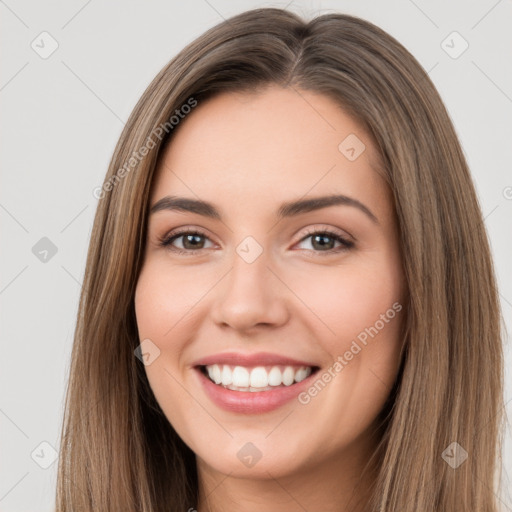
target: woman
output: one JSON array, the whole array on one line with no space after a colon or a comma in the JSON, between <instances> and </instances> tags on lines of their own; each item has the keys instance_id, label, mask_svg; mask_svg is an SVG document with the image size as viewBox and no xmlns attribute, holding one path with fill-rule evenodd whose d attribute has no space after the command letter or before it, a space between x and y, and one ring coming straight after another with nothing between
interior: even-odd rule
<instances>
[{"instance_id":1,"label":"woman","mask_svg":"<svg viewBox=\"0 0 512 512\"><path fill-rule=\"evenodd\" d=\"M190 511L244 510L421 511L497 511L495 478L499 465L502 400L501 317L488 241L471 177L450 119L431 81L410 53L377 26L349 15L327 14L306 22L288 11L268 8L249 11L221 23L190 44L159 73L138 102L120 138L103 185L91 239L75 337L59 464L57 510Z\"/></svg>"}]
</instances>

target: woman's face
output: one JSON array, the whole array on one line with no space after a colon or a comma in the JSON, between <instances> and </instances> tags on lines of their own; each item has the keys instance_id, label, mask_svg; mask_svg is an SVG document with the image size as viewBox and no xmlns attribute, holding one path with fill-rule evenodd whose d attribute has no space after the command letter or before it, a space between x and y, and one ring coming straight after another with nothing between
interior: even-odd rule
<instances>
[{"instance_id":1,"label":"woman's face","mask_svg":"<svg viewBox=\"0 0 512 512\"><path fill-rule=\"evenodd\" d=\"M148 354L144 368L157 401L177 433L197 455L200 470L257 478L298 474L328 465L358 469L375 447L370 435L397 375L401 343L400 332L406 288L402 272L397 229L390 192L382 178L370 166L378 164L374 146L364 130L328 97L307 91L272 87L258 94L222 94L199 105L183 122L161 159L151 193L150 206L158 205L150 215L144 264L136 288L135 305L140 341ZM345 196L330 204L314 203L315 198ZM220 379L237 384L237 390L225 388ZM197 365L207 365L216 384Z\"/></svg>"}]
</instances>

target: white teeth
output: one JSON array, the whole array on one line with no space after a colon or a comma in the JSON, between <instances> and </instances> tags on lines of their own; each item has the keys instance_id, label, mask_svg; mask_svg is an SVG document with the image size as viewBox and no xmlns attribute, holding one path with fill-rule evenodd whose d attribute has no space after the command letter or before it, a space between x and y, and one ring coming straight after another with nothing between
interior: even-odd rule
<instances>
[{"instance_id":1,"label":"white teeth","mask_svg":"<svg viewBox=\"0 0 512 512\"><path fill-rule=\"evenodd\" d=\"M305 379L310 373L307 368L300 368L295 374L295 381L298 382L299 382Z\"/></svg>"},{"instance_id":2,"label":"white teeth","mask_svg":"<svg viewBox=\"0 0 512 512\"><path fill-rule=\"evenodd\" d=\"M232 373L231 368L227 365L223 365L222 374L221 376L223 385L228 385L232 384Z\"/></svg>"},{"instance_id":3,"label":"white teeth","mask_svg":"<svg viewBox=\"0 0 512 512\"><path fill-rule=\"evenodd\" d=\"M268 375L264 367L256 367L251 370L250 377L250 387L262 388L268 386Z\"/></svg>"},{"instance_id":4,"label":"white teeth","mask_svg":"<svg viewBox=\"0 0 512 512\"><path fill-rule=\"evenodd\" d=\"M292 367L287 366L284 371L283 374L283 384L287 386L291 385L294 381L295 373Z\"/></svg>"},{"instance_id":5,"label":"white teeth","mask_svg":"<svg viewBox=\"0 0 512 512\"><path fill-rule=\"evenodd\" d=\"M221 375L221 371L219 365L215 364L212 366L207 366L208 373L210 377L216 384L220 384L222 382Z\"/></svg>"},{"instance_id":6,"label":"white teeth","mask_svg":"<svg viewBox=\"0 0 512 512\"><path fill-rule=\"evenodd\" d=\"M273 367L270 371L268 375L268 384L271 386L278 386L282 384L282 374L279 368L277 367Z\"/></svg>"},{"instance_id":7,"label":"white teeth","mask_svg":"<svg viewBox=\"0 0 512 512\"><path fill-rule=\"evenodd\" d=\"M232 373L232 384L239 387L248 387L250 382L249 372L246 367L236 366Z\"/></svg>"},{"instance_id":8,"label":"white teeth","mask_svg":"<svg viewBox=\"0 0 512 512\"><path fill-rule=\"evenodd\" d=\"M270 390L272 387L289 386L296 382L300 382L310 375L312 371L312 367L272 366L265 367L261 366L251 368L240 366L233 366L220 364L215 364L206 366L207 372L211 380L216 383L233 390L254 392Z\"/></svg>"}]
</instances>

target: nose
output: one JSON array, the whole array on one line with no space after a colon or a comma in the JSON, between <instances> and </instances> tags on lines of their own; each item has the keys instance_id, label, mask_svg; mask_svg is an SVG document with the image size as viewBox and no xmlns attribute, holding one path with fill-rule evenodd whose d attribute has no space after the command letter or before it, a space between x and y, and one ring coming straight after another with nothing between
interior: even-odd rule
<instances>
[{"instance_id":1,"label":"nose","mask_svg":"<svg viewBox=\"0 0 512 512\"><path fill-rule=\"evenodd\" d=\"M213 291L215 295L211 313L215 323L223 328L230 327L240 332L249 332L264 326L276 328L283 325L288 321L289 315L288 301L289 297L289 290L281 280L276 276L276 272L270 268L264 252L252 263L247 262L237 254L234 255L232 267Z\"/></svg>"}]
</instances>

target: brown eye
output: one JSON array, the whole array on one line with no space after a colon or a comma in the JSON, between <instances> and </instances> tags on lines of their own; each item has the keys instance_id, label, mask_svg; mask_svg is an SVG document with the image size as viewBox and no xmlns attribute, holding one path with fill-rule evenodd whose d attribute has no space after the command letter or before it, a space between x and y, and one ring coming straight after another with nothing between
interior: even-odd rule
<instances>
[{"instance_id":1,"label":"brown eye","mask_svg":"<svg viewBox=\"0 0 512 512\"><path fill-rule=\"evenodd\" d=\"M203 239L209 240L204 233L194 230L186 230L175 233L171 233L160 240L160 245L180 254L190 254L194 252L198 252L205 248L205 243ZM177 247L172 244L178 239L182 239L182 247Z\"/></svg>"},{"instance_id":2,"label":"brown eye","mask_svg":"<svg viewBox=\"0 0 512 512\"><path fill-rule=\"evenodd\" d=\"M328 230L321 230L309 232L308 235L302 238L301 243L308 239L311 239L311 244L313 252L320 253L326 253L326 255L337 253L347 250L353 247L354 243L346 239L339 234ZM336 243L340 245L336 248L334 247Z\"/></svg>"},{"instance_id":3,"label":"brown eye","mask_svg":"<svg viewBox=\"0 0 512 512\"><path fill-rule=\"evenodd\" d=\"M172 233L160 239L159 244L178 254L190 255L205 249L205 240L210 240L205 234L197 230L186 230ZM310 238L312 249L305 249L311 251L317 255L329 255L347 250L353 247L354 243L346 239L339 234L328 230L320 230L310 232L302 238L301 243ZM173 242L182 239L181 247L176 247ZM336 242L339 244L337 248L335 246Z\"/></svg>"}]
</instances>

